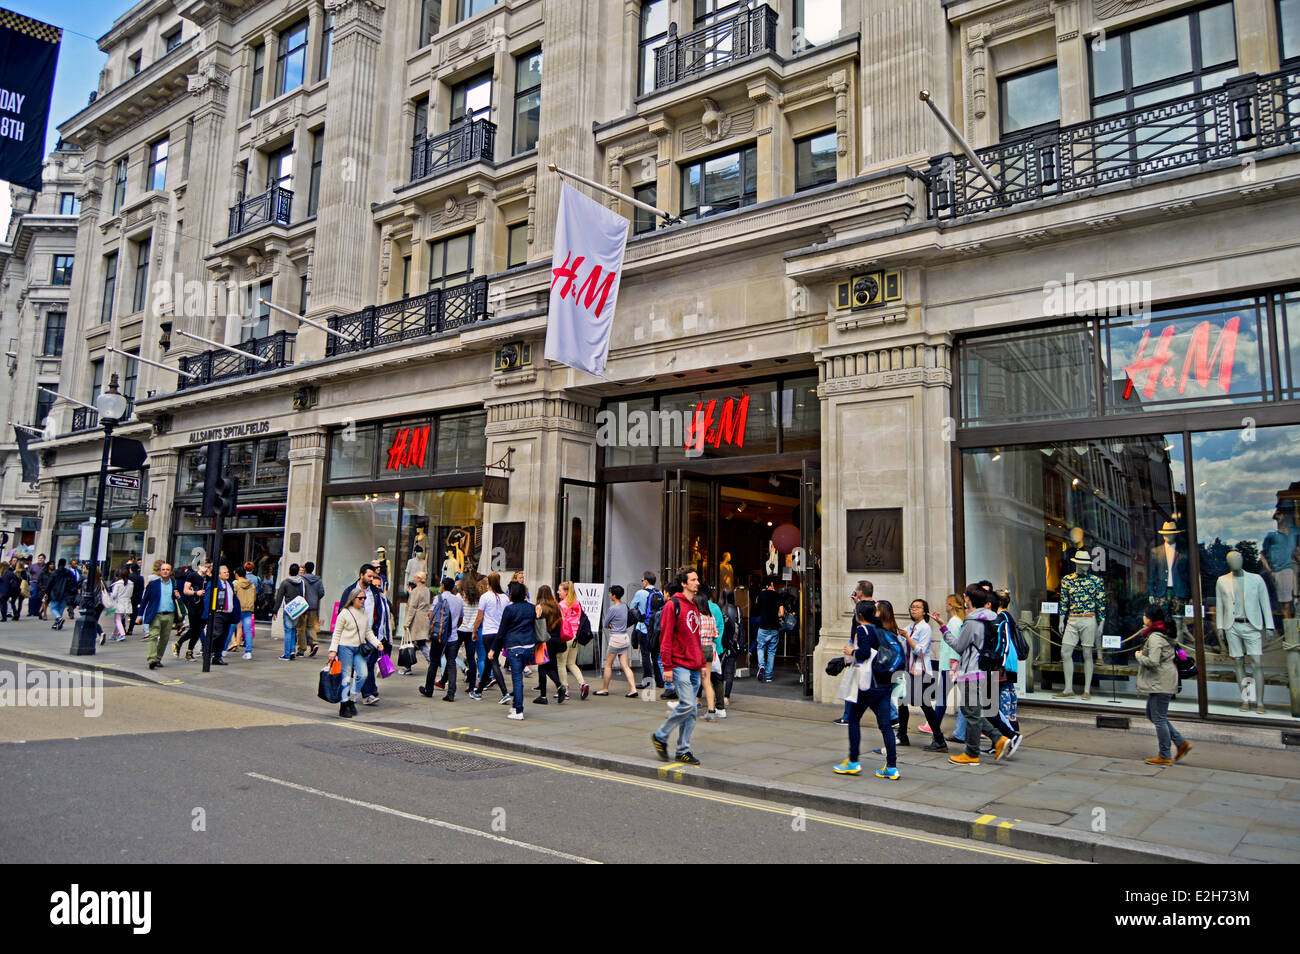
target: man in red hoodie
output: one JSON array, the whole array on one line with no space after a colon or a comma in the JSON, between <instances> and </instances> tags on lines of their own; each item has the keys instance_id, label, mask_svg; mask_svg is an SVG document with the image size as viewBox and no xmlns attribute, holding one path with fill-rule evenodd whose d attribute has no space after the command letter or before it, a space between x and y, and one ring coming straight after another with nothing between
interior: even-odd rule
<instances>
[{"instance_id":1,"label":"man in red hoodie","mask_svg":"<svg viewBox=\"0 0 1300 954\"><path fill-rule=\"evenodd\" d=\"M700 672L704 666L700 632L701 628L695 597L699 587L698 573L693 569L685 568L676 575L678 589L661 611L660 636L660 658L665 673L670 673L679 703L666 721L652 736L652 744L661 761L669 761L667 742L674 728L680 728L675 761L698 766L700 761L690 752L690 739L696 720L696 701L700 686Z\"/></svg>"}]
</instances>

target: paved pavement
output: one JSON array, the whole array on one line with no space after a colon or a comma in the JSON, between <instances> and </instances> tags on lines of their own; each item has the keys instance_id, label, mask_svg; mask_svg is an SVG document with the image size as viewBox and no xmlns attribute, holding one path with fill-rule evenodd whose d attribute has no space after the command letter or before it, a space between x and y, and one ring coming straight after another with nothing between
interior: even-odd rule
<instances>
[{"instance_id":1,"label":"paved pavement","mask_svg":"<svg viewBox=\"0 0 1300 954\"><path fill-rule=\"evenodd\" d=\"M651 863L669 860L764 863L1060 863L1063 859L1022 850L876 825L827 813L795 814L790 806L572 765L567 760L542 758L327 717L287 715L261 706L209 699L179 686L156 686L96 673L72 672L73 678L103 681L91 705L16 707L0 723L0 855L10 862L69 863L448 863ZM56 668L0 653L0 680L20 672L29 684Z\"/></svg>"},{"instance_id":2,"label":"paved pavement","mask_svg":"<svg viewBox=\"0 0 1300 954\"><path fill-rule=\"evenodd\" d=\"M1137 711L1130 730L1107 730L1048 709L1022 706L1021 721L1027 739L1014 760L961 769L917 747L900 750L901 781L835 776L829 766L846 755L845 729L831 724L839 708L775 696L769 687L738 681L727 720L697 725L693 747L704 765L694 768L658 762L650 749L649 735L667 713L663 701L622 698L626 686L616 679L610 697L528 708L525 722L508 721L505 707L461 695L455 703L426 700L415 691L424 671L419 679L396 675L381 683L379 705L361 708L360 722L546 756L559 756L579 764L950 836L960 836L1090 861L1300 861L1300 751L1283 748L1277 729L1178 723L1195 748L1187 760L1167 768L1148 766L1141 760L1155 751L1154 732ZM145 666L144 643L135 638L101 647L95 657L68 657L71 630L52 633L46 623L0 623L0 650L33 654L180 687L203 696L323 716L335 711L315 698L317 675L324 658L278 662L279 641L262 638L252 661L232 657L231 665L203 674L198 663L166 657L166 668L150 672ZM913 719L913 740L927 741ZM877 734L864 725L864 743Z\"/></svg>"}]
</instances>

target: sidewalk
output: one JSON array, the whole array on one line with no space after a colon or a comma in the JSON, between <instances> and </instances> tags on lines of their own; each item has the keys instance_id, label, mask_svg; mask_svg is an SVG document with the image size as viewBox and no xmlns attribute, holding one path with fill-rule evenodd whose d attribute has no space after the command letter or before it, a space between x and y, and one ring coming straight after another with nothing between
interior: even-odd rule
<instances>
[{"instance_id":1,"label":"sidewalk","mask_svg":"<svg viewBox=\"0 0 1300 954\"><path fill-rule=\"evenodd\" d=\"M667 715L665 702L622 698L627 686L618 676L608 697L526 708L526 721L509 721L494 689L480 703L469 699L462 685L455 703L426 700L415 691L425 674L422 661L415 678L396 675L380 682L380 703L359 709L362 722L565 759L579 764L678 782L803 808L1098 862L1300 862L1300 751L1283 748L1277 730L1178 723L1195 748L1186 761L1162 769L1142 763L1155 749L1154 732L1137 711L1130 731L1098 729L1082 719L1024 706L1020 714L1026 740L1015 759L958 769L944 755L920 750L929 740L913 718L912 747L898 750L902 780L892 783L872 777L874 755L865 758L862 777L836 777L829 767L846 755L845 729L831 724L839 708L760 693L752 680L737 681L728 720L697 724L692 748L704 764L697 769L656 759L649 735ZM331 717L337 710L316 699L317 672L324 664L324 646L316 660L279 661L280 641L259 635L253 661L230 656L230 665L202 674L200 662L165 656L163 669L147 670L144 643L136 637L98 647L96 656L70 657L71 627L54 633L48 623L0 623L0 651L70 666L91 667L159 684L192 688L223 698ZM864 750L879 746L879 731L863 722Z\"/></svg>"}]
</instances>

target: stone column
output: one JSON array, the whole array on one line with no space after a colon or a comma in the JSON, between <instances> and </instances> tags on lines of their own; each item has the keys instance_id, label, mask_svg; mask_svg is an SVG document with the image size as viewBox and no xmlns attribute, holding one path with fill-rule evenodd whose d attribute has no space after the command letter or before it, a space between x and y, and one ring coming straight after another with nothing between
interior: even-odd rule
<instances>
[{"instance_id":1,"label":"stone column","mask_svg":"<svg viewBox=\"0 0 1300 954\"><path fill-rule=\"evenodd\" d=\"M290 445L285 539L280 575L284 576L290 563L302 563L317 560L320 540L319 533L326 462L326 431L322 426L288 430Z\"/></svg>"},{"instance_id":2,"label":"stone column","mask_svg":"<svg viewBox=\"0 0 1300 954\"><path fill-rule=\"evenodd\" d=\"M335 14L334 49L325 126L324 166L329 172L321 183L316 234L317 240L313 288L313 311L329 308L344 313L361 309L372 295L375 252L369 188L375 149L374 135L375 113L386 93L378 87L381 29L385 4L380 0L333 0L329 11ZM357 275L368 276L365 283L355 281Z\"/></svg>"},{"instance_id":3,"label":"stone column","mask_svg":"<svg viewBox=\"0 0 1300 954\"><path fill-rule=\"evenodd\" d=\"M1280 44L1277 29L1277 17L1278 5L1272 0L1240 0L1234 4L1238 47L1238 75L1254 72L1264 75L1280 68Z\"/></svg>"},{"instance_id":4,"label":"stone column","mask_svg":"<svg viewBox=\"0 0 1300 954\"><path fill-rule=\"evenodd\" d=\"M171 552L171 541L173 510L180 460L179 449L153 450L149 456L148 485L145 496L146 503L156 495L156 509L148 513L148 525L144 541L142 565L147 568L156 559L176 560L177 556Z\"/></svg>"},{"instance_id":5,"label":"stone column","mask_svg":"<svg viewBox=\"0 0 1300 954\"><path fill-rule=\"evenodd\" d=\"M1055 16L1055 29L1057 48L1058 81L1060 85L1060 122L1062 126L1087 120L1091 113L1089 87L1090 66L1088 41L1080 35L1080 12L1077 0L1053 0L1051 8Z\"/></svg>"}]
</instances>

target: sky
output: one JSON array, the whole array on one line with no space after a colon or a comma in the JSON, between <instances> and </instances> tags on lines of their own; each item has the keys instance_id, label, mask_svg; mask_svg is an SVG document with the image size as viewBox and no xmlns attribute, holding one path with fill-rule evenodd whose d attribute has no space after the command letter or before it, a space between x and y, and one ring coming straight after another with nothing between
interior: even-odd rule
<instances>
[{"instance_id":1,"label":"sky","mask_svg":"<svg viewBox=\"0 0 1300 954\"><path fill-rule=\"evenodd\" d=\"M95 40L108 31L114 20L134 4L129 0L0 0L0 7L63 28L64 32L58 59L47 136L46 153L53 149L58 139L57 125L87 106L88 94L97 88L99 74L107 58L99 50ZM6 234L10 211L9 190L7 184L0 188L0 238Z\"/></svg>"}]
</instances>

